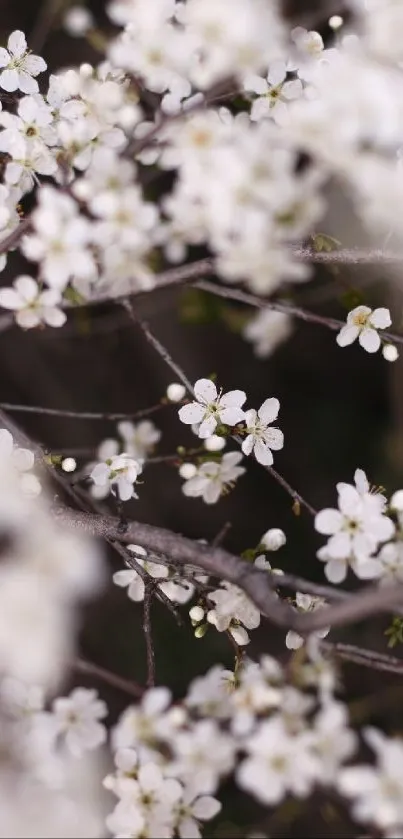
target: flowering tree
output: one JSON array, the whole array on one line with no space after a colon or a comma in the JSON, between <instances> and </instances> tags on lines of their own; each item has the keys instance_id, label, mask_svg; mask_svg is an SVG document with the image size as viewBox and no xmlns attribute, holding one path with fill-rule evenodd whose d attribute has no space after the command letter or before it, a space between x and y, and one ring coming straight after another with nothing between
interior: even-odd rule
<instances>
[{"instance_id":1,"label":"flowering tree","mask_svg":"<svg viewBox=\"0 0 403 839\"><path fill-rule=\"evenodd\" d=\"M270 356L290 336L294 318L331 331L343 365L354 341L366 352L395 363L403 339L382 299L360 298L341 321L299 306L296 291L312 279L315 262L332 269L348 264L387 265L397 283L402 260L403 6L399 0L351 0L343 5L350 24L333 14L326 44L308 19L290 27L274 0L109 0L109 24L103 31L85 6L71 6L60 22L70 36L86 39L102 53L98 63L58 68L52 75L21 29L11 32L0 50L0 250L2 330L62 329L75 314L109 301L146 340L168 379L157 403L127 415L106 404L104 414L3 403L0 410L0 739L1 836L60 836L195 837L214 834L226 820L224 783L230 779L249 802L254 836L279 831L280 809L292 799L307 803L316 795L345 808L353 835L403 835L403 741L395 731L361 725L349 706L341 662L403 676L403 662L387 653L382 635L377 650L338 641L336 630L385 612L393 617L388 632L392 644L402 640L403 578L403 489L374 487L359 467L351 483L337 482L333 507L316 508L277 471L278 452L294 443L283 435L280 400L261 383L261 402L251 406L245 379L231 391L204 367L194 382L138 311L161 288L186 286L256 311L242 323L242 333L260 359ZM323 584L272 566L271 556L286 544L286 535L276 522L234 553L225 549L226 525L212 541L184 536L195 504L215 505L240 482L253 462L284 492L284 503L318 535L317 565ZM137 683L76 656L80 604L99 595L111 580L141 610L148 679ZM218 662L189 682L185 696L173 696L171 684L162 684L155 662L151 605L156 599L202 643L207 631L225 637L234 663L231 670ZM12 419L16 411L110 421L117 429L88 456L79 451L59 453L30 439ZM136 505L157 461L180 476L183 514L181 533L137 520ZM321 230L334 182L345 190L373 247L348 248ZM123 711L111 725L102 690L107 684L122 693ZM176 428L175 453L161 454L167 413ZM62 691L70 673L91 678L97 686ZM247 654L253 631L264 625L266 643L260 654ZM283 648L277 655L266 638L272 625L282 632ZM118 557L120 569L111 574L102 552L102 542Z\"/></svg>"}]
</instances>

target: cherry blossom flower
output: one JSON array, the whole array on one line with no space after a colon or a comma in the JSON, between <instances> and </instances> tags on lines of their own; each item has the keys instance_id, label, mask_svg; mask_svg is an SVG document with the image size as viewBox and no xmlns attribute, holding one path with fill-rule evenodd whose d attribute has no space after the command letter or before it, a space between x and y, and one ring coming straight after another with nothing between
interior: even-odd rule
<instances>
[{"instance_id":1,"label":"cherry blossom flower","mask_svg":"<svg viewBox=\"0 0 403 839\"><path fill-rule=\"evenodd\" d=\"M126 453L124 453L108 459L105 462L96 464L91 472L90 477L96 486L107 488L117 495L121 501L126 501L137 496L134 490L134 485L142 468L140 463L132 458Z\"/></svg>"},{"instance_id":2,"label":"cherry blossom flower","mask_svg":"<svg viewBox=\"0 0 403 839\"><path fill-rule=\"evenodd\" d=\"M174 779L165 777L161 768L154 763L148 762L139 766L136 778L124 777L117 780L114 787L114 792L119 796L120 800L112 814L107 818L107 826L113 833L121 831L117 824L126 815L126 809L131 814L133 810L139 814L150 836L170 836L174 819L174 809L182 794L182 786ZM130 834L134 834L131 829Z\"/></svg>"},{"instance_id":3,"label":"cherry blossom flower","mask_svg":"<svg viewBox=\"0 0 403 839\"><path fill-rule=\"evenodd\" d=\"M347 325L342 328L336 339L337 343L342 347L346 346L354 342L358 338L360 344L367 352L372 353L377 351L381 345L381 341L377 329L385 329L391 325L390 311L385 308L380 308L373 310L366 306L358 306L354 310L350 311L347 317Z\"/></svg>"},{"instance_id":4,"label":"cherry blossom flower","mask_svg":"<svg viewBox=\"0 0 403 839\"><path fill-rule=\"evenodd\" d=\"M249 455L253 452L258 462L269 466L273 464L273 459L272 450L278 450L282 448L284 444L284 439L283 434L279 429L270 427L270 424L276 420L279 412L280 404L276 398L269 398L263 403L257 412L253 409L249 410L245 413L246 430L247 436L242 444L242 450L245 455Z\"/></svg>"},{"instance_id":5,"label":"cherry blossom flower","mask_svg":"<svg viewBox=\"0 0 403 839\"><path fill-rule=\"evenodd\" d=\"M271 311L267 309L263 309L256 314L246 325L243 331L243 337L253 344L255 355L259 358L265 358L270 356L280 344L288 338L292 330L292 321L290 317L284 313Z\"/></svg>"},{"instance_id":6,"label":"cherry blossom flower","mask_svg":"<svg viewBox=\"0 0 403 839\"><path fill-rule=\"evenodd\" d=\"M146 458L152 451L161 438L161 433L151 420L143 420L136 424L129 421L123 421L118 423L118 431L124 442L124 450L132 457L139 460Z\"/></svg>"},{"instance_id":7,"label":"cherry blossom flower","mask_svg":"<svg viewBox=\"0 0 403 839\"><path fill-rule=\"evenodd\" d=\"M51 289L41 290L37 282L31 276L23 275L13 281L13 288L6 288L0 289L0 306L15 311L15 318L18 325L25 329L32 328L42 324L54 327L61 327L66 321L66 314L58 307L62 302L62 297L58 289Z\"/></svg>"},{"instance_id":8,"label":"cherry blossom flower","mask_svg":"<svg viewBox=\"0 0 403 839\"><path fill-rule=\"evenodd\" d=\"M135 569L126 569L114 573L113 580L116 585L122 587L128 587L128 597L135 602L139 602L144 600L145 586L143 579ZM139 546L131 544L126 547L134 553L138 564L152 577L156 579L164 579L168 577L169 573L169 569L165 566L148 559L147 551Z\"/></svg>"},{"instance_id":9,"label":"cherry blossom flower","mask_svg":"<svg viewBox=\"0 0 403 839\"><path fill-rule=\"evenodd\" d=\"M232 737L221 731L215 720L209 719L204 719L195 723L189 731L180 731L176 734L172 744L174 752L174 758L171 768L172 774L181 778L187 785L189 794L214 794L220 780L232 770L234 763L236 747Z\"/></svg>"},{"instance_id":10,"label":"cherry blossom flower","mask_svg":"<svg viewBox=\"0 0 403 839\"><path fill-rule=\"evenodd\" d=\"M188 839L189 836L193 839L201 839L201 835L199 827L199 823L211 820L220 812L222 806L220 802L211 796L199 795L192 790L184 789L180 801L176 804L175 813L175 828L177 831L180 839Z\"/></svg>"},{"instance_id":11,"label":"cherry blossom flower","mask_svg":"<svg viewBox=\"0 0 403 839\"><path fill-rule=\"evenodd\" d=\"M339 583L345 579L349 563L359 579L370 579L379 576L380 571L378 561L372 557L379 544L388 540L393 536L395 529L392 520L383 514L385 500L382 495L366 492L364 483L361 494L357 488L345 483L337 484L339 509L324 509L315 516L315 527L318 532L330 537L328 543L317 554L318 558L326 563L325 574L332 583Z\"/></svg>"},{"instance_id":12,"label":"cherry blossom flower","mask_svg":"<svg viewBox=\"0 0 403 839\"><path fill-rule=\"evenodd\" d=\"M253 102L250 116L252 121L259 121L267 117L271 117L280 123L287 118L287 103L303 95L303 87L301 81L297 79L286 81L287 73L287 67L285 62L280 59L271 63L267 76L267 80L259 76L249 76L244 81L244 90L254 92L259 96Z\"/></svg>"},{"instance_id":13,"label":"cherry blossom flower","mask_svg":"<svg viewBox=\"0 0 403 839\"><path fill-rule=\"evenodd\" d=\"M365 738L376 754L377 760L377 766L359 765L343 769L339 774L338 783L338 790L353 801L353 815L359 822L366 822L378 825L383 830L393 828L403 822L403 781L400 769L403 759L403 744L401 739L392 739L387 737L374 729L367 729Z\"/></svg>"},{"instance_id":14,"label":"cherry blossom flower","mask_svg":"<svg viewBox=\"0 0 403 839\"><path fill-rule=\"evenodd\" d=\"M215 590L209 594L209 599L215 603L215 607L207 612L207 621L215 626L219 632L229 630L237 642L241 645L247 644L249 641L248 633L243 628L236 625L241 622L247 629L254 629L258 627L260 623L260 611L241 589L225 581L223 581L219 589Z\"/></svg>"},{"instance_id":15,"label":"cherry blossom flower","mask_svg":"<svg viewBox=\"0 0 403 839\"><path fill-rule=\"evenodd\" d=\"M186 424L200 424L198 431L198 436L203 439L210 437L214 432L218 423L222 423L233 426L242 421L245 415L242 406L246 399L246 394L242 391L236 390L223 394L218 394L215 384L210 379L200 379L195 383L194 390L196 400L179 409L179 419Z\"/></svg>"},{"instance_id":16,"label":"cherry blossom flower","mask_svg":"<svg viewBox=\"0 0 403 839\"><path fill-rule=\"evenodd\" d=\"M305 613L314 611L326 607L326 603L324 599L297 592L295 599L295 603L297 611ZM294 631L290 629L287 633L285 642L288 649L293 650L301 648L305 642L304 638ZM322 639L326 637L329 634L330 628L324 628L313 633L317 638Z\"/></svg>"},{"instance_id":17,"label":"cherry blossom flower","mask_svg":"<svg viewBox=\"0 0 403 839\"><path fill-rule=\"evenodd\" d=\"M170 691L164 687L158 687L147 691L138 706L129 706L124 712L120 719L118 724L113 733L113 744L116 749L139 748L139 747L151 745L158 739L162 718L170 703L171 699Z\"/></svg>"},{"instance_id":18,"label":"cherry blossom flower","mask_svg":"<svg viewBox=\"0 0 403 839\"><path fill-rule=\"evenodd\" d=\"M234 481L245 472L245 468L239 465L242 459L242 454L239 452L228 452L222 456L221 461L209 461L205 462L198 468L191 464L183 464L180 470L181 476L185 478L185 482L182 488L183 493L188 497L196 497L201 496L206 504L215 504L228 488L232 486Z\"/></svg>"},{"instance_id":19,"label":"cherry blossom flower","mask_svg":"<svg viewBox=\"0 0 403 839\"><path fill-rule=\"evenodd\" d=\"M55 725L56 733L63 736L66 746L73 755L79 757L88 749L96 749L106 741L106 730L104 725L98 721L104 718L108 711L106 703L98 698L97 691L84 688L77 688L67 697L59 697L53 701L52 712Z\"/></svg>"},{"instance_id":20,"label":"cherry blossom flower","mask_svg":"<svg viewBox=\"0 0 403 839\"><path fill-rule=\"evenodd\" d=\"M313 732L313 750L320 760L320 783L330 784L338 781L342 763L351 758L357 748L358 738L348 725L348 714L347 709L343 703L330 700L324 704L315 717Z\"/></svg>"},{"instance_id":21,"label":"cherry blossom flower","mask_svg":"<svg viewBox=\"0 0 403 839\"><path fill-rule=\"evenodd\" d=\"M7 92L13 92L19 89L24 93L31 94L38 92L38 84L34 77L46 70L47 66L43 58L32 54L28 51L26 39L24 33L19 30L15 30L9 37L7 45L8 49L0 48L0 68L5 68L0 71L0 87Z\"/></svg>"},{"instance_id":22,"label":"cherry blossom flower","mask_svg":"<svg viewBox=\"0 0 403 839\"><path fill-rule=\"evenodd\" d=\"M277 716L260 724L257 730L245 743L248 756L237 771L237 779L240 786L249 792L262 803L272 806L279 803L288 792L298 797L306 797L311 791L316 780L320 775L320 763L311 750L308 737L303 734L290 736L280 716Z\"/></svg>"}]
</instances>

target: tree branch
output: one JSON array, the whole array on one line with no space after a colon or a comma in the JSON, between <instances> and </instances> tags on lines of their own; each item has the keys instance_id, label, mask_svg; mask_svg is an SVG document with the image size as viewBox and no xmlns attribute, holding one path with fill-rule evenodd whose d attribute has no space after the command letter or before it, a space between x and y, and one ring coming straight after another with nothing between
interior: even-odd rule
<instances>
[{"instance_id":1,"label":"tree branch","mask_svg":"<svg viewBox=\"0 0 403 839\"><path fill-rule=\"evenodd\" d=\"M16 404L4 402L0 404L0 409L12 412L30 413L42 415L55 416L83 420L93 420L114 421L130 419L135 420L150 416L164 408L168 403L160 403L149 408L142 409L132 413L90 412L71 411L71 410Z\"/></svg>"},{"instance_id":2,"label":"tree branch","mask_svg":"<svg viewBox=\"0 0 403 839\"><path fill-rule=\"evenodd\" d=\"M334 654L342 660L382 672L388 672L397 674L403 676L403 660L384 654L360 648L353 645L323 641L320 644L321 648Z\"/></svg>"},{"instance_id":3,"label":"tree branch","mask_svg":"<svg viewBox=\"0 0 403 839\"><path fill-rule=\"evenodd\" d=\"M133 681L129 680L117 675L106 669L82 659L77 659L72 664L72 669L86 676L92 676L115 688L124 692L137 699L143 696L145 689Z\"/></svg>"},{"instance_id":4,"label":"tree branch","mask_svg":"<svg viewBox=\"0 0 403 839\"><path fill-rule=\"evenodd\" d=\"M57 507L54 511L56 517L66 526L74 530L80 530L99 537L127 543L133 542L150 551L165 555L178 564L194 566L221 580L225 580L242 588L266 618L284 629L292 629L300 634L305 635L327 626L340 626L356 622L380 612L396 613L396 607L403 605L403 586L366 587L351 596L345 593L331 606L309 613L299 613L291 606L277 597L274 590L280 584L280 575L271 575L221 548L207 546L165 529L133 521L128 522L126 530L122 533L119 518L110 516L101 516L73 511L64 507ZM298 591L302 587L298 579Z\"/></svg>"}]
</instances>

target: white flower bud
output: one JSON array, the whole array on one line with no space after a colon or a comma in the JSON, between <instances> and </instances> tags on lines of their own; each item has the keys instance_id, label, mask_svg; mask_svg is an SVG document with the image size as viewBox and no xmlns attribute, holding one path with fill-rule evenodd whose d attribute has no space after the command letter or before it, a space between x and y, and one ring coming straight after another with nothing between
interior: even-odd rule
<instances>
[{"instance_id":1,"label":"white flower bud","mask_svg":"<svg viewBox=\"0 0 403 839\"><path fill-rule=\"evenodd\" d=\"M70 36L79 36L83 35L93 26L94 22L92 15L87 9L82 6L77 5L70 8L70 9L66 14L64 18L64 27Z\"/></svg>"},{"instance_id":2,"label":"white flower bud","mask_svg":"<svg viewBox=\"0 0 403 839\"><path fill-rule=\"evenodd\" d=\"M395 492L391 498L390 505L392 509L402 513L403 509L403 490L399 490Z\"/></svg>"},{"instance_id":3,"label":"white flower bud","mask_svg":"<svg viewBox=\"0 0 403 839\"><path fill-rule=\"evenodd\" d=\"M194 606L189 610L189 614L191 621L197 623L201 622L204 618L204 609L200 606Z\"/></svg>"},{"instance_id":4,"label":"white flower bud","mask_svg":"<svg viewBox=\"0 0 403 839\"><path fill-rule=\"evenodd\" d=\"M180 466L179 471L180 476L186 480L188 480L195 476L197 472L197 469L195 465L191 463L185 463Z\"/></svg>"},{"instance_id":5,"label":"white flower bud","mask_svg":"<svg viewBox=\"0 0 403 839\"><path fill-rule=\"evenodd\" d=\"M178 383L172 383L167 387L166 394L168 399L172 402L179 402L185 397L186 393L186 388L182 384Z\"/></svg>"},{"instance_id":6,"label":"white flower bud","mask_svg":"<svg viewBox=\"0 0 403 839\"><path fill-rule=\"evenodd\" d=\"M284 533L281 529L277 528L271 528L263 535L260 541L263 546L269 551L275 551L282 547L286 542L286 537Z\"/></svg>"},{"instance_id":7,"label":"white flower bud","mask_svg":"<svg viewBox=\"0 0 403 839\"><path fill-rule=\"evenodd\" d=\"M385 344L382 349L382 354L386 361L392 362L396 361L399 356L398 350L395 345L391 344Z\"/></svg>"},{"instance_id":8,"label":"white flower bud","mask_svg":"<svg viewBox=\"0 0 403 839\"><path fill-rule=\"evenodd\" d=\"M62 467L63 471L68 472L74 472L77 466L76 460L72 457L68 457L62 460Z\"/></svg>"},{"instance_id":9,"label":"white flower bud","mask_svg":"<svg viewBox=\"0 0 403 839\"><path fill-rule=\"evenodd\" d=\"M213 452L222 450L226 446L226 439L217 435L213 435L204 441L204 448L208 451Z\"/></svg>"}]
</instances>

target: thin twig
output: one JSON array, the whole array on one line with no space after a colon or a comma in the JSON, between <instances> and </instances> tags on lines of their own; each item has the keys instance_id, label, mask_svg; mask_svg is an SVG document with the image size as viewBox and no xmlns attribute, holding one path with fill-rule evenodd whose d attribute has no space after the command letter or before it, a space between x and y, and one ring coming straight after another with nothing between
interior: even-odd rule
<instances>
[{"instance_id":1,"label":"thin twig","mask_svg":"<svg viewBox=\"0 0 403 839\"><path fill-rule=\"evenodd\" d=\"M213 547L218 547L224 542L226 537L228 533L232 527L232 522L225 522L216 535L211 543Z\"/></svg>"},{"instance_id":2,"label":"thin twig","mask_svg":"<svg viewBox=\"0 0 403 839\"><path fill-rule=\"evenodd\" d=\"M293 500L295 506L296 505L302 506L313 516L315 516L317 512L310 503L306 501L304 497L294 489L292 487L272 466L265 467L267 471L282 487L290 496Z\"/></svg>"},{"instance_id":3,"label":"thin twig","mask_svg":"<svg viewBox=\"0 0 403 839\"><path fill-rule=\"evenodd\" d=\"M119 676L104 668L82 659L77 659L72 664L72 668L78 672L99 679L109 685L116 688L137 699L144 695L145 689L135 682Z\"/></svg>"},{"instance_id":4,"label":"thin twig","mask_svg":"<svg viewBox=\"0 0 403 839\"><path fill-rule=\"evenodd\" d=\"M182 382L191 395L194 395L193 387L182 369L172 358L168 351L154 335L151 331L147 323L140 318L134 310L131 299L127 298L123 300L122 304L128 313L131 319L135 325L140 327L147 340L154 348L160 356L175 374Z\"/></svg>"},{"instance_id":5,"label":"thin twig","mask_svg":"<svg viewBox=\"0 0 403 839\"><path fill-rule=\"evenodd\" d=\"M143 621L143 629L146 647L147 669L147 687L150 688L155 686L155 656L152 636L151 615L151 604L153 592L151 586L147 584L145 587L144 598Z\"/></svg>"},{"instance_id":6,"label":"thin twig","mask_svg":"<svg viewBox=\"0 0 403 839\"><path fill-rule=\"evenodd\" d=\"M134 420L149 416L159 411L171 403L160 403L156 405L130 413L98 412L90 412L74 411L65 409L51 408L17 404L2 402L0 408L12 412L31 413L35 414L83 420L92 420L115 421L128 419Z\"/></svg>"},{"instance_id":7,"label":"thin twig","mask_svg":"<svg viewBox=\"0 0 403 839\"><path fill-rule=\"evenodd\" d=\"M321 648L330 652L343 660L382 672L387 672L394 673L403 676L403 660L388 655L357 647L354 645L321 641Z\"/></svg>"},{"instance_id":8,"label":"thin twig","mask_svg":"<svg viewBox=\"0 0 403 839\"><path fill-rule=\"evenodd\" d=\"M320 315L298 307L284 303L273 302L252 294L230 287L225 287L218 284L202 280L191 284L197 288L225 299L236 301L259 309L280 312L302 320L306 322L321 325L332 330L338 331L345 325L345 321ZM403 344L403 336L382 330L382 336L388 340L395 342L393 343Z\"/></svg>"}]
</instances>

